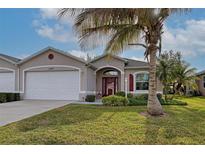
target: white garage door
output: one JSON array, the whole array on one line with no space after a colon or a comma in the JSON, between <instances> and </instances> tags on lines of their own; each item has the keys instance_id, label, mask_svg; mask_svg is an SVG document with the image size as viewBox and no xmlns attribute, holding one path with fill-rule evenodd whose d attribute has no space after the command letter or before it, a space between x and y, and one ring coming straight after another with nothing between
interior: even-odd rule
<instances>
[{"instance_id":1,"label":"white garage door","mask_svg":"<svg viewBox=\"0 0 205 154\"><path fill-rule=\"evenodd\" d=\"M57 100L78 100L79 98L79 71L57 71L55 72L28 72L26 73L25 90L25 94L24 99L28 99Z\"/></svg>"},{"instance_id":2,"label":"white garage door","mask_svg":"<svg viewBox=\"0 0 205 154\"><path fill-rule=\"evenodd\" d=\"M12 72L1 72L0 75L0 92L11 92L15 90L15 82L14 73Z\"/></svg>"}]
</instances>

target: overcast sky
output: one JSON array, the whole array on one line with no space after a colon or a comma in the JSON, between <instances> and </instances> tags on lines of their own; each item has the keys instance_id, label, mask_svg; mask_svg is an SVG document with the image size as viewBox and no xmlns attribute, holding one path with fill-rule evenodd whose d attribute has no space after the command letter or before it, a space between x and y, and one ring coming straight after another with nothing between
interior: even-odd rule
<instances>
[{"instance_id":1,"label":"overcast sky","mask_svg":"<svg viewBox=\"0 0 205 154\"><path fill-rule=\"evenodd\" d=\"M88 52L92 56L99 55L103 53L103 48L97 49L90 51L85 52L81 50L78 44L78 40L73 31L72 27L73 21L70 17L66 17L60 20L58 19L57 15L57 9L0 9L0 52L2 53L21 58L24 58L48 46L52 46L71 53L77 56L81 57L85 57ZM164 26L163 42L163 50L170 50L181 51L185 60L189 62L192 66L197 68L199 72L200 71L205 69L205 9L192 9L190 13L182 14L172 15L166 22ZM143 55L145 49L138 47L133 47L132 49L124 51L122 56L126 57L140 60L144 60Z\"/></svg>"}]
</instances>

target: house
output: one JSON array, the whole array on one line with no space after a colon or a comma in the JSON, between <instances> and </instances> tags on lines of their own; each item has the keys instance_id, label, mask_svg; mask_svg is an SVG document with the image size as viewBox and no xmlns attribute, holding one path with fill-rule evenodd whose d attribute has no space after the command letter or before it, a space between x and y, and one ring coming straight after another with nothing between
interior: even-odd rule
<instances>
[{"instance_id":1,"label":"house","mask_svg":"<svg viewBox=\"0 0 205 154\"><path fill-rule=\"evenodd\" d=\"M203 71L202 71L196 74L199 78L199 80L197 80L198 89L201 95L205 96L205 70Z\"/></svg>"},{"instance_id":2,"label":"house","mask_svg":"<svg viewBox=\"0 0 205 154\"><path fill-rule=\"evenodd\" d=\"M136 94L148 93L148 63L144 62L116 56L109 56L104 54L88 62L61 50L52 47L48 47L22 60L2 54L0 56L0 92L20 92L22 99L57 100L84 100L86 95L93 94L100 98L104 96L115 94L118 91L125 91ZM162 84L157 80L157 91L161 93L162 91Z\"/></svg>"}]
</instances>

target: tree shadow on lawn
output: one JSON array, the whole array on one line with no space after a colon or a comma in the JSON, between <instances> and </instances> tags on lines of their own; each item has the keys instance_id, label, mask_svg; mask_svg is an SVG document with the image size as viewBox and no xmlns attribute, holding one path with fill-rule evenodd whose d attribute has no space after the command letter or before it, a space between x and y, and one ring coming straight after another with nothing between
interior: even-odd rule
<instances>
[{"instance_id":1,"label":"tree shadow on lawn","mask_svg":"<svg viewBox=\"0 0 205 154\"><path fill-rule=\"evenodd\" d=\"M169 107L169 111L167 107L165 111L168 113L168 116L162 117L147 117L146 121L145 132L145 137L144 144L150 144L148 145L159 144L205 144L205 130L204 126L205 124L204 120L205 118L205 114L203 110L193 109L189 108L188 106L184 107L179 107L171 106L173 107Z\"/></svg>"},{"instance_id":2,"label":"tree shadow on lawn","mask_svg":"<svg viewBox=\"0 0 205 154\"><path fill-rule=\"evenodd\" d=\"M109 107L97 105L83 105L72 104L62 107L43 113L36 116L25 119L15 123L18 130L18 131L23 132L30 131L40 127L56 126L65 125L71 125L79 123L86 121L88 122L92 122L103 114L107 112L110 112L106 118L107 121L111 120L113 116L117 113L122 112L136 112L136 107L133 108L129 107Z\"/></svg>"}]
</instances>

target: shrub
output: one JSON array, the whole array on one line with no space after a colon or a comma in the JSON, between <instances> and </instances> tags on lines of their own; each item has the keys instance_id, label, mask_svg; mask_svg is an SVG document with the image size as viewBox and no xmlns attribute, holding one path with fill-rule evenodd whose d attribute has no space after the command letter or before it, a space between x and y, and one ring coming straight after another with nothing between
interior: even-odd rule
<instances>
[{"instance_id":1,"label":"shrub","mask_svg":"<svg viewBox=\"0 0 205 154\"><path fill-rule=\"evenodd\" d=\"M7 102L7 97L6 93L0 93L0 103L4 103Z\"/></svg>"},{"instance_id":2,"label":"shrub","mask_svg":"<svg viewBox=\"0 0 205 154\"><path fill-rule=\"evenodd\" d=\"M119 91L118 92L117 91L115 95L117 96L120 96L125 97L125 92L123 91Z\"/></svg>"},{"instance_id":3,"label":"shrub","mask_svg":"<svg viewBox=\"0 0 205 154\"><path fill-rule=\"evenodd\" d=\"M145 105L147 105L147 100L140 99L132 98L127 99L129 100L128 105L131 106Z\"/></svg>"},{"instance_id":4,"label":"shrub","mask_svg":"<svg viewBox=\"0 0 205 154\"><path fill-rule=\"evenodd\" d=\"M102 100L103 105L110 106L126 106L128 103L128 99L124 97L120 96L112 95L111 96L103 97Z\"/></svg>"},{"instance_id":5,"label":"shrub","mask_svg":"<svg viewBox=\"0 0 205 154\"><path fill-rule=\"evenodd\" d=\"M20 101L20 93L15 93L15 101Z\"/></svg>"},{"instance_id":6,"label":"shrub","mask_svg":"<svg viewBox=\"0 0 205 154\"><path fill-rule=\"evenodd\" d=\"M165 101L163 98L162 101L160 103L163 105L187 105L187 103L182 101L176 100L171 100Z\"/></svg>"},{"instance_id":7,"label":"shrub","mask_svg":"<svg viewBox=\"0 0 205 154\"><path fill-rule=\"evenodd\" d=\"M201 95L200 91L196 90L192 90L194 91L189 91L187 95L188 96L201 96Z\"/></svg>"},{"instance_id":8,"label":"shrub","mask_svg":"<svg viewBox=\"0 0 205 154\"><path fill-rule=\"evenodd\" d=\"M188 105L186 104L188 103L184 102L177 100L168 100L166 101L163 99L161 94L158 94L157 96L162 106L163 105ZM131 106L146 105L147 105L147 100L143 99L141 98L143 97L138 97L141 99L136 99L136 97L132 98L127 99L129 100L129 101L128 105Z\"/></svg>"},{"instance_id":9,"label":"shrub","mask_svg":"<svg viewBox=\"0 0 205 154\"><path fill-rule=\"evenodd\" d=\"M148 94L141 94L139 95L135 95L134 98L137 99L144 100L148 100Z\"/></svg>"},{"instance_id":10,"label":"shrub","mask_svg":"<svg viewBox=\"0 0 205 154\"><path fill-rule=\"evenodd\" d=\"M15 101L15 93L7 93L6 96L6 101L9 102Z\"/></svg>"},{"instance_id":11,"label":"shrub","mask_svg":"<svg viewBox=\"0 0 205 154\"><path fill-rule=\"evenodd\" d=\"M129 98L133 98L133 94L132 93L128 93L127 96Z\"/></svg>"},{"instance_id":12,"label":"shrub","mask_svg":"<svg viewBox=\"0 0 205 154\"><path fill-rule=\"evenodd\" d=\"M20 94L18 93L0 93L0 103L10 102L15 101L19 101L20 99Z\"/></svg>"},{"instance_id":13,"label":"shrub","mask_svg":"<svg viewBox=\"0 0 205 154\"><path fill-rule=\"evenodd\" d=\"M94 102L95 100L95 95L87 95L85 99L86 102Z\"/></svg>"}]
</instances>

